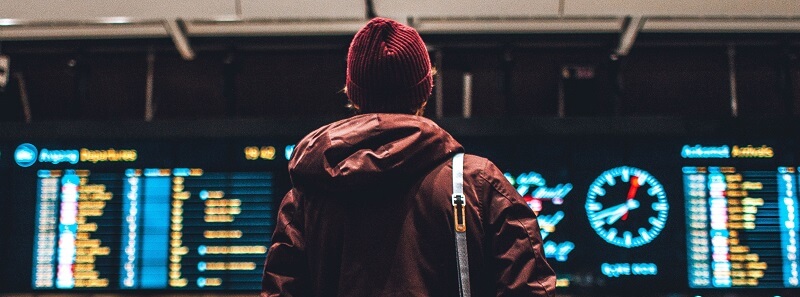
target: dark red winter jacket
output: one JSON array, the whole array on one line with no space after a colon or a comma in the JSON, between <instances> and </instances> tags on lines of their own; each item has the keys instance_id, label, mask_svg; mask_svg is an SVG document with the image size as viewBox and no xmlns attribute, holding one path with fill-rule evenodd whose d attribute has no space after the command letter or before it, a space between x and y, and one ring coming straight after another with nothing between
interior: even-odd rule
<instances>
[{"instance_id":1,"label":"dark red winter jacket","mask_svg":"<svg viewBox=\"0 0 800 297\"><path fill-rule=\"evenodd\" d=\"M289 165L293 188L284 198L279 209L276 228L265 264L261 296L458 296L456 251L454 237L452 194L452 156L464 149L450 135L431 121L422 117L396 114L364 114L329 124L307 135L297 146ZM467 197L467 234L472 296L554 296L556 277L545 259L537 218L495 165L481 157L466 154L464 164L464 192Z\"/></svg>"}]
</instances>

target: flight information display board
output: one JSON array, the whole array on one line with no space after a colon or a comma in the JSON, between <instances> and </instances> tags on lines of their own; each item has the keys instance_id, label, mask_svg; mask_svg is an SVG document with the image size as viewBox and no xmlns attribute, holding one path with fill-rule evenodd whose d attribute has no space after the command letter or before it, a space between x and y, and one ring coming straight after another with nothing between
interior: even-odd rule
<instances>
[{"instance_id":1,"label":"flight information display board","mask_svg":"<svg viewBox=\"0 0 800 297\"><path fill-rule=\"evenodd\" d=\"M701 296L722 288L744 288L758 290L756 295L770 294L779 295L789 289L798 288L798 203L795 189L800 186L800 168L790 166L796 164L797 149L791 146L767 140L769 144L755 143L687 144L686 140L643 137L637 140L585 136L581 139L567 137L550 139L545 146L515 146L513 142L499 138L493 141L497 145L494 149L481 142L471 143L499 166L532 210L538 214L546 257L558 274L557 282L560 292L595 294L599 292L614 294L667 294L671 292L695 292Z\"/></svg>"},{"instance_id":2,"label":"flight information display board","mask_svg":"<svg viewBox=\"0 0 800 297\"><path fill-rule=\"evenodd\" d=\"M88 170L39 170L38 179L37 228L35 232L33 286L37 289L107 288L136 289L197 288L218 287L244 289L260 289L260 277L255 268L265 259L272 222L272 175L265 172L242 172L208 173L198 168L177 168L169 169L150 168L146 169L129 169L123 174L93 174Z\"/></svg>"},{"instance_id":3,"label":"flight information display board","mask_svg":"<svg viewBox=\"0 0 800 297\"><path fill-rule=\"evenodd\" d=\"M788 295L798 290L800 213L796 191L800 184L800 143L769 137L705 137L636 135L558 135L543 139L500 136L456 136L468 153L490 158L538 217L546 257L557 273L558 292L578 296L611 295L646 296L681 294ZM0 188L6 189L0 200L0 233L3 237L0 292L107 292L136 294L142 290L165 291L258 292L279 202L290 186L287 167L297 136L250 138L221 137L198 139L55 140L29 139L0 143Z\"/></svg>"},{"instance_id":4,"label":"flight information display board","mask_svg":"<svg viewBox=\"0 0 800 297\"><path fill-rule=\"evenodd\" d=\"M778 167L771 170L751 170L747 168L728 166L717 166L699 167L689 166L683 168L687 234L687 248L688 270L690 286L700 288L759 287L777 288L784 287L795 288L800 287L798 280L798 202L796 193L798 177L797 167ZM739 146L705 147L697 146L685 150L715 152L720 154L701 154L698 158L731 158L741 155ZM765 146L758 148L747 148L753 152L745 157L751 158L769 158L773 156L772 148Z\"/></svg>"},{"instance_id":5,"label":"flight information display board","mask_svg":"<svg viewBox=\"0 0 800 297\"><path fill-rule=\"evenodd\" d=\"M186 143L145 143L138 145L66 148L70 144L52 145L25 142L14 147L13 156L16 184L31 188L17 190L14 200L33 202L31 255L26 266L31 267L30 289L37 290L208 290L256 291L260 289L261 273L274 228L277 206L286 188L285 175L287 161L284 152L286 146L254 145ZM167 167L150 167L153 165L179 165Z\"/></svg>"}]
</instances>

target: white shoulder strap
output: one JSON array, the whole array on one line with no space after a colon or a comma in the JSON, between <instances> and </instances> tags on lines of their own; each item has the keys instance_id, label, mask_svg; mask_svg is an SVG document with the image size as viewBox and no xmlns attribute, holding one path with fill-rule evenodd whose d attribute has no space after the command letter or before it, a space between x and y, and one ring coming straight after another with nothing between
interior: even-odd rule
<instances>
[{"instance_id":1,"label":"white shoulder strap","mask_svg":"<svg viewBox=\"0 0 800 297\"><path fill-rule=\"evenodd\" d=\"M461 297L467 297L471 296L470 288L469 271L468 256L466 238L466 205L467 201L463 192L463 165L464 153L459 153L454 156L453 161L453 192L451 200L454 210L455 241L456 245L458 268L459 288Z\"/></svg>"}]
</instances>

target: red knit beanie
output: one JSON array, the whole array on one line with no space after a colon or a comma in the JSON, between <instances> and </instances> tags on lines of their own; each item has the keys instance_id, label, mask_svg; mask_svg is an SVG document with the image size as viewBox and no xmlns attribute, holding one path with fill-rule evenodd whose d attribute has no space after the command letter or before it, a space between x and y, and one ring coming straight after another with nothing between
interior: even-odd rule
<instances>
[{"instance_id":1,"label":"red knit beanie","mask_svg":"<svg viewBox=\"0 0 800 297\"><path fill-rule=\"evenodd\" d=\"M346 81L347 95L359 108L363 113L380 112L411 113L429 98L433 85L430 58L424 43L416 30L390 19L382 18L374 18L361 29L354 37L349 48L347 63L347 76Z\"/></svg>"}]
</instances>

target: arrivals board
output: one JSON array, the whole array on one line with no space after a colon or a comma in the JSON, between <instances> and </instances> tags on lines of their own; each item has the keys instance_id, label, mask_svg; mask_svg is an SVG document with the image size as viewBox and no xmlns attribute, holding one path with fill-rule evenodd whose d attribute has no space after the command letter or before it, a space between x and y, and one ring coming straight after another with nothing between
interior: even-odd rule
<instances>
[{"instance_id":1,"label":"arrivals board","mask_svg":"<svg viewBox=\"0 0 800 297\"><path fill-rule=\"evenodd\" d=\"M559 292L571 293L649 294L730 292L780 295L787 290L798 289L798 202L794 191L799 187L798 148L790 141L763 138L755 140L733 141L726 139L640 136L635 139L624 137L598 137L590 135L581 137L550 137L546 143L526 143L499 137L469 143L497 164L531 209L538 214L545 256L558 275Z\"/></svg>"}]
</instances>

